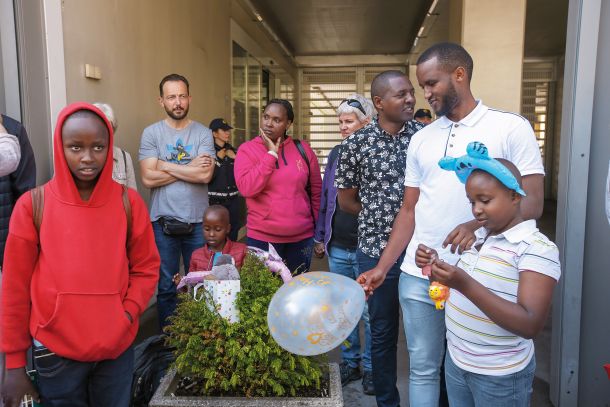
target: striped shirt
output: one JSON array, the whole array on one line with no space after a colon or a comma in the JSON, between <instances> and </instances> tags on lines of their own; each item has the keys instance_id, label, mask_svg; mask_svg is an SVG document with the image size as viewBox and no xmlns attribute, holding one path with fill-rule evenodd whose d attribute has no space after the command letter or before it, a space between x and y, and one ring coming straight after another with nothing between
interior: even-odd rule
<instances>
[{"instance_id":1,"label":"striped shirt","mask_svg":"<svg viewBox=\"0 0 610 407\"><path fill-rule=\"evenodd\" d=\"M491 236L485 241L487 232L483 227L475 232L477 240L471 249L463 253L457 265L468 274L495 294L516 304L520 271L534 271L551 277L558 281L561 273L557 246L539 231L534 220L527 220L496 236ZM527 366L534 354L533 340L517 336L494 323L475 305L458 291L452 289L445 310L448 350L454 363L463 370L479 374L497 376L510 374L520 371ZM483 243L479 250L474 248Z\"/></svg>"}]
</instances>

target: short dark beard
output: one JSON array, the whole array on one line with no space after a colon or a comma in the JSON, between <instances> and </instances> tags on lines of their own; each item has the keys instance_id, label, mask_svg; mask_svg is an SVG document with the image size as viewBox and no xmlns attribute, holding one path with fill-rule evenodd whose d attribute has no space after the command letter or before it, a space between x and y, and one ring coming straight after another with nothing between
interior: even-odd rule
<instances>
[{"instance_id":1,"label":"short dark beard","mask_svg":"<svg viewBox=\"0 0 610 407\"><path fill-rule=\"evenodd\" d=\"M174 120L178 121L186 118L188 114L189 109L188 107L185 109L183 109L184 113L181 117L175 115L172 110L168 110L166 107L165 110L168 116Z\"/></svg>"},{"instance_id":2,"label":"short dark beard","mask_svg":"<svg viewBox=\"0 0 610 407\"><path fill-rule=\"evenodd\" d=\"M449 82L449 87L447 93L441 97L441 109L435 112L439 117L444 116L452 112L459 102L459 97L457 93L453 84Z\"/></svg>"}]
</instances>

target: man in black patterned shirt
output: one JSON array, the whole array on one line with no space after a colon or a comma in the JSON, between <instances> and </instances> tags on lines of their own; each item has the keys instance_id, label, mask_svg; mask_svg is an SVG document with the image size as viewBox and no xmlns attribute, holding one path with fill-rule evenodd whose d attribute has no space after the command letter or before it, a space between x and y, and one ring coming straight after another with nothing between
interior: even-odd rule
<instances>
[{"instance_id":1,"label":"man in black patterned shirt","mask_svg":"<svg viewBox=\"0 0 610 407\"><path fill-rule=\"evenodd\" d=\"M358 234L359 240L357 257L361 273L376 265L388 241L394 219L402 203L404 190L404 176L407 151L412 135L424 126L413 120L415 100L413 86L404 73L399 71L385 71L376 76L371 85L372 100L379 115L367 126L353 134L344 141L336 172L335 185L339 188L338 199L341 210L358 215L359 230ZM373 377L378 407L397 407L400 401L397 387L396 354L399 324L398 284L402 259L398 260L383 283L368 300L371 328Z\"/></svg>"}]
</instances>

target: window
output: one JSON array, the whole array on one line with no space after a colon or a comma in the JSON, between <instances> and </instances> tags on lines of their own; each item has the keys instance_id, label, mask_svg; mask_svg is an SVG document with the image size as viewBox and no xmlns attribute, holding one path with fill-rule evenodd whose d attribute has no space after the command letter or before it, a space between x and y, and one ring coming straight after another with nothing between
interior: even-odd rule
<instances>
[{"instance_id":1,"label":"window","mask_svg":"<svg viewBox=\"0 0 610 407\"><path fill-rule=\"evenodd\" d=\"M388 69L396 69L404 71L404 67L360 67L305 69L301 70L300 113L301 138L307 138L318 158L322 171L324 171L328 155L334 146L342 141L339 130L338 121L336 110L341 102L352 93L359 93L370 99L370 85L376 75Z\"/></svg>"}]
</instances>

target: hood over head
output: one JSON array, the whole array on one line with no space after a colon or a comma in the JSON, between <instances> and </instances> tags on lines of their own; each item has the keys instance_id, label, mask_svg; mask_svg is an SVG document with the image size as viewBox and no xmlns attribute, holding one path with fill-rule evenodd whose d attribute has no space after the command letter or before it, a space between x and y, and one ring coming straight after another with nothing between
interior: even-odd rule
<instances>
[{"instance_id":1,"label":"hood over head","mask_svg":"<svg viewBox=\"0 0 610 407\"><path fill-rule=\"evenodd\" d=\"M53 138L54 158L54 173L53 177L49 183L51 190L60 200L67 203L85 206L99 206L106 202L109 198L111 189L115 183L112 179L113 161L113 132L111 124L102 111L90 103L82 102L76 102L70 104L63 108L59 114ZM63 148L62 135L63 126L66 120L74 113L83 110L88 110L100 117L107 127L109 135L108 151L105 163L89 200L84 202L81 198L66 160Z\"/></svg>"}]
</instances>

